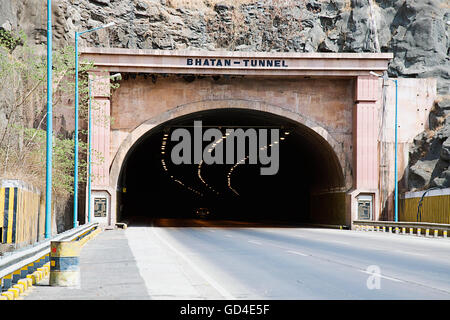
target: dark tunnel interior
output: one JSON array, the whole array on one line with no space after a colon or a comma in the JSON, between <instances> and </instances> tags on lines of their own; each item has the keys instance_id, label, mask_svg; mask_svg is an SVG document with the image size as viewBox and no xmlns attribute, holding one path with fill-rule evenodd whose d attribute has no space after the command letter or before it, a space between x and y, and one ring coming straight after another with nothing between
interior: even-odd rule
<instances>
[{"instance_id":1,"label":"dark tunnel interior","mask_svg":"<svg viewBox=\"0 0 450 320\"><path fill-rule=\"evenodd\" d=\"M191 114L166 122L154 128L139 140L128 153L122 169L119 181L119 220L128 220L138 217L152 218L225 220L242 221L275 221L294 224L310 222L314 214L321 214L310 210L311 193L322 190L343 186L344 182L341 168L334 152L325 140L309 128L285 118L270 113L243 109L215 109ZM277 158L277 153L273 146L279 142L278 171L272 175L261 175L261 167L266 167L258 156L258 164L250 164L248 159L238 164L238 143L235 139L234 153L235 157L234 164L207 164L206 160L196 163L193 155L197 149L191 148L191 158L183 152L179 153L193 160L191 164L174 164L171 157L173 149L180 141L170 141L174 130L182 128L188 131L194 141L194 121L201 121L203 132L213 127L222 131L222 140L213 138L202 143L201 150L216 155L219 149L218 144L223 143L224 162L229 151L226 147L227 129L255 129L257 134L263 129L269 130L268 139L258 135L257 150L268 146L273 164ZM278 130L280 139L271 139L270 130ZM207 146L216 141L215 147ZM250 148L248 139L246 149Z\"/></svg>"}]
</instances>

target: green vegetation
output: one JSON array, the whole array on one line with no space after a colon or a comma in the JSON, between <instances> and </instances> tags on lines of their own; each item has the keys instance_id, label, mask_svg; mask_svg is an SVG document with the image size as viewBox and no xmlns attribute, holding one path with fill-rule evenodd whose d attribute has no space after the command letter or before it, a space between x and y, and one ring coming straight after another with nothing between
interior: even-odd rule
<instances>
[{"instance_id":1,"label":"green vegetation","mask_svg":"<svg viewBox=\"0 0 450 320\"><path fill-rule=\"evenodd\" d=\"M23 32L21 32L19 36L15 36L10 32L2 28L0 28L0 44L3 48L7 48L11 52L19 45L23 44L23 40L27 40L26 39Z\"/></svg>"},{"instance_id":2,"label":"green vegetation","mask_svg":"<svg viewBox=\"0 0 450 320\"><path fill-rule=\"evenodd\" d=\"M0 35L0 78L2 82L0 89L0 178L17 179L23 180L45 191L46 131L46 94L46 56L39 56L36 52L38 48L29 46L22 34L16 35L2 31ZM74 105L74 68L75 58L74 47L67 46L53 52L53 124L54 129L53 158L53 189L55 201L66 201L73 191L73 177L74 143L72 131L68 131L66 121L66 114L69 121L73 119ZM93 64L84 61L79 65L80 79L79 83L80 101L80 128L87 128L88 89L87 70L93 70ZM87 144L80 141L79 150L79 183L85 182L87 177ZM86 130L80 130L80 140L86 140ZM101 161L102 155L95 155L93 160Z\"/></svg>"}]
</instances>

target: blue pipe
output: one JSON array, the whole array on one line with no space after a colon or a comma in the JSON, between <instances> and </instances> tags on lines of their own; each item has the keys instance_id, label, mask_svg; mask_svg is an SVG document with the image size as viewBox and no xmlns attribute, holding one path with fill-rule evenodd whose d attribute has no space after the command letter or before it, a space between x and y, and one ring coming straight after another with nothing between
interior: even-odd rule
<instances>
[{"instance_id":1,"label":"blue pipe","mask_svg":"<svg viewBox=\"0 0 450 320\"><path fill-rule=\"evenodd\" d=\"M105 26L101 26L99 27L98 27L91 29L80 32L78 32L78 35L82 35L82 34L94 31L105 28Z\"/></svg>"},{"instance_id":2,"label":"blue pipe","mask_svg":"<svg viewBox=\"0 0 450 320\"><path fill-rule=\"evenodd\" d=\"M75 124L74 147L74 203L73 226L74 228L78 226L78 144L78 128L79 116L78 118L79 110L79 84L78 77L79 69L78 64L79 66L78 42L79 36L85 33L90 32L104 28L110 26L108 25L102 26L88 30L80 32L75 32ZM89 173L89 180L90 178L90 171ZM90 202L88 208L90 209ZM90 159L89 161L89 167L90 165ZM90 219L90 216L87 217ZM90 211L88 214L90 215ZM90 191L89 194L90 197Z\"/></svg>"},{"instance_id":3,"label":"blue pipe","mask_svg":"<svg viewBox=\"0 0 450 320\"><path fill-rule=\"evenodd\" d=\"M89 126L88 124L89 130L89 140L88 145L89 143L88 164L88 194L88 222L91 222L91 156L92 136L92 121L91 108L92 96L91 92L92 88L92 80L89 80Z\"/></svg>"},{"instance_id":4,"label":"blue pipe","mask_svg":"<svg viewBox=\"0 0 450 320\"><path fill-rule=\"evenodd\" d=\"M52 20L51 22L52 14L52 5L51 0L47 0L47 5L47 121L46 144L46 197L45 220L45 238L48 239L51 235L51 212L52 190L52 154L53 150L52 145L53 140L52 117Z\"/></svg>"},{"instance_id":5,"label":"blue pipe","mask_svg":"<svg viewBox=\"0 0 450 320\"><path fill-rule=\"evenodd\" d=\"M398 151L398 102L398 84L397 80L394 80L395 84L395 90L396 88L395 95L395 222L398 222L398 171L397 167Z\"/></svg>"},{"instance_id":6,"label":"blue pipe","mask_svg":"<svg viewBox=\"0 0 450 320\"><path fill-rule=\"evenodd\" d=\"M73 228L76 228L78 225L78 120L79 107L78 78L78 41L79 33L75 31L75 122L74 145L74 205L73 224Z\"/></svg>"}]
</instances>

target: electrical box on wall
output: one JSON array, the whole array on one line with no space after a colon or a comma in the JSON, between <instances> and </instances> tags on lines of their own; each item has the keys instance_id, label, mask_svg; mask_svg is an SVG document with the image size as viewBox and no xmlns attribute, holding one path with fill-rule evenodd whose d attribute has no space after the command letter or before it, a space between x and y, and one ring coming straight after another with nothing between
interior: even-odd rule
<instances>
[{"instance_id":1,"label":"electrical box on wall","mask_svg":"<svg viewBox=\"0 0 450 320\"><path fill-rule=\"evenodd\" d=\"M358 220L373 220L373 196L371 195L359 195L358 198Z\"/></svg>"},{"instance_id":2,"label":"electrical box on wall","mask_svg":"<svg viewBox=\"0 0 450 320\"><path fill-rule=\"evenodd\" d=\"M106 197L103 197L99 198L94 198L94 217L99 218L103 218L107 216L107 199Z\"/></svg>"}]
</instances>

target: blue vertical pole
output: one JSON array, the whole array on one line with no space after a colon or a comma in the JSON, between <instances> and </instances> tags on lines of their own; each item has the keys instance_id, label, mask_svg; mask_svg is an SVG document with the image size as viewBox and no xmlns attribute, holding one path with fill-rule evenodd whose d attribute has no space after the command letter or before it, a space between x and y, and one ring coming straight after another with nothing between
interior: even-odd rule
<instances>
[{"instance_id":1,"label":"blue vertical pole","mask_svg":"<svg viewBox=\"0 0 450 320\"><path fill-rule=\"evenodd\" d=\"M91 155L92 135L92 125L91 104L92 98L91 94L92 80L89 80L89 132L89 140L88 144L89 144L88 165L88 217L88 222L91 222Z\"/></svg>"},{"instance_id":2,"label":"blue vertical pole","mask_svg":"<svg viewBox=\"0 0 450 320\"><path fill-rule=\"evenodd\" d=\"M75 31L75 122L74 145L74 202L73 225L74 228L78 226L78 112L79 108L78 75L78 41L79 33Z\"/></svg>"},{"instance_id":3,"label":"blue vertical pole","mask_svg":"<svg viewBox=\"0 0 450 320\"><path fill-rule=\"evenodd\" d=\"M397 166L398 150L398 119L398 84L397 80L394 80L395 84L395 90L396 88L395 95L395 222L398 222L398 170Z\"/></svg>"},{"instance_id":4,"label":"blue vertical pole","mask_svg":"<svg viewBox=\"0 0 450 320\"><path fill-rule=\"evenodd\" d=\"M52 28L51 13L52 7L51 0L47 0L47 5L47 122L46 145L46 198L45 221L45 239L49 238L51 235L51 212L52 190L52 141L53 136L52 123Z\"/></svg>"}]
</instances>

